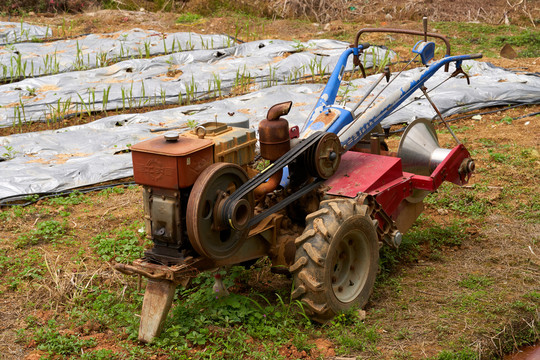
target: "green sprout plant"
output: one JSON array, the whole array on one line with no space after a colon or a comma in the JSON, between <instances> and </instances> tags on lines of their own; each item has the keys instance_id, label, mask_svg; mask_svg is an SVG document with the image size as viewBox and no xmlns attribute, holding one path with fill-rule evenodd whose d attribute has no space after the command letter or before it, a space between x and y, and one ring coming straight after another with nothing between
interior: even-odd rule
<instances>
[{"instance_id":1,"label":"green sprout plant","mask_svg":"<svg viewBox=\"0 0 540 360\"><path fill-rule=\"evenodd\" d=\"M5 160L10 160L14 158L19 152L14 150L14 148L13 147L9 145L5 145L4 147L5 151L2 155L2 158Z\"/></svg>"}]
</instances>

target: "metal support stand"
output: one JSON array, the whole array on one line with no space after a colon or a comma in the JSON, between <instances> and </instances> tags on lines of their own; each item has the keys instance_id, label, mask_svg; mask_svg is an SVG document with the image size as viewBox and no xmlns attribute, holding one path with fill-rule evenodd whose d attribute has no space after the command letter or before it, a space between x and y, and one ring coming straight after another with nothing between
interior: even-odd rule
<instances>
[{"instance_id":1,"label":"metal support stand","mask_svg":"<svg viewBox=\"0 0 540 360\"><path fill-rule=\"evenodd\" d=\"M160 280L148 279L142 307L138 341L149 343L157 336L161 333L162 326L166 318L171 307L174 296L176 285L174 282L167 280Z\"/></svg>"}]
</instances>

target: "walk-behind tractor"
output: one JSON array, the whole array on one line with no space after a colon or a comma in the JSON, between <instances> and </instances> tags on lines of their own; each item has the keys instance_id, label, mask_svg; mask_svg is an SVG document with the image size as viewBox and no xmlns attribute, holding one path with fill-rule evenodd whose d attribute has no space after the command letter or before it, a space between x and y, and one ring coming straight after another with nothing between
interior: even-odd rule
<instances>
[{"instance_id":1,"label":"walk-behind tractor","mask_svg":"<svg viewBox=\"0 0 540 360\"><path fill-rule=\"evenodd\" d=\"M186 133L170 133L131 146L135 180L144 187L144 206L147 234L154 244L144 257L129 265L117 264L116 269L130 275L138 274L148 278L141 316L139 339L147 343L158 335L172 303L176 287L202 271L248 262L267 256L275 268L293 276L294 283L293 298L301 301L307 314L316 321L325 322L353 305L364 306L370 296L378 269L379 250L381 246L399 247L402 236L423 210L423 198L446 181L464 185L474 170L474 163L465 147L455 138L457 145L452 149L441 149L431 120L418 119L409 124L402 136L397 153L389 152L381 122L417 90L421 90L444 123L443 118L429 97L425 82L443 66L447 72L452 62L455 70L449 77L462 73L461 65L463 60L481 58L480 54L451 56L448 41L440 35L428 32L424 21L424 31L389 29L363 29L357 33L354 45L343 52L313 111L301 129L289 126L283 117L289 113L293 102L284 102L271 107L258 129L260 157L268 166L259 172L254 165L257 139L254 131L214 122L205 123ZM389 84L402 73L393 76L388 67L359 103L349 106L335 104L348 59L352 54L354 65L364 71L359 57L370 45L358 41L365 32L386 32L423 36L412 51L425 67L411 82L390 94L371 94L377 84L385 79ZM431 38L443 39L448 53L441 60L433 61L435 45ZM370 94L375 99L363 104Z\"/></svg>"}]
</instances>

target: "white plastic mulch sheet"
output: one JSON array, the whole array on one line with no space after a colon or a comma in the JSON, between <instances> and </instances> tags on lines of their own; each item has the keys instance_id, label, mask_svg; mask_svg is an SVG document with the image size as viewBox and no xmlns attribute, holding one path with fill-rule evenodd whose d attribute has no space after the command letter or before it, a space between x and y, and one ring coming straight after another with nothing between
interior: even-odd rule
<instances>
[{"instance_id":1,"label":"white plastic mulch sheet","mask_svg":"<svg viewBox=\"0 0 540 360\"><path fill-rule=\"evenodd\" d=\"M8 44L25 41L32 41L34 40L52 36L52 31L49 27L43 26L32 25L22 22L0 22L0 45Z\"/></svg>"},{"instance_id":2,"label":"white plastic mulch sheet","mask_svg":"<svg viewBox=\"0 0 540 360\"><path fill-rule=\"evenodd\" d=\"M6 79L35 76L90 69L105 66L123 60L135 58L147 58L154 55L201 49L216 49L230 47L236 43L233 39L225 35L205 35L184 32L174 33L166 33L137 29L106 34L92 34L79 37L75 39L63 40L42 43L36 42L28 42L9 45L0 48L0 79Z\"/></svg>"},{"instance_id":3,"label":"white plastic mulch sheet","mask_svg":"<svg viewBox=\"0 0 540 360\"><path fill-rule=\"evenodd\" d=\"M27 79L17 82L0 86L0 128L29 122L53 121L78 113L89 113L95 111L123 109L163 104L176 104L198 99L227 95L235 91L246 92L281 84L290 84L305 76L315 80L322 74L331 72L340 55L349 46L345 42L330 40L313 40L305 43L277 40L262 40L217 50L195 50L147 59L132 59L101 68ZM394 52L373 46L361 57L366 68L394 57ZM348 69L352 69L352 58L350 58Z\"/></svg>"},{"instance_id":4,"label":"white plastic mulch sheet","mask_svg":"<svg viewBox=\"0 0 540 360\"><path fill-rule=\"evenodd\" d=\"M323 88L320 84L276 86L238 97L213 102L139 114L121 115L104 118L89 124L52 131L14 135L0 138L0 156L7 160L0 162L0 198L33 193L51 192L132 176L131 154L125 152L129 145L163 133L151 133L150 129L163 129L184 125L187 121L202 123L215 120L228 123L241 123L249 120L251 128L256 128L259 121L265 117L269 107L276 103L292 100L294 104L287 118L291 125L301 126L311 111ZM452 78L429 94L443 113L451 114L494 105L539 102L540 98L540 77L520 74L494 67L487 63L468 61L463 64L469 68L472 85L467 85L465 78ZM383 126L410 121L415 117L434 117L435 113L425 99L416 99L422 94L418 92L410 99L413 103L384 120ZM364 79L354 80L349 87L348 105L352 106L379 75L375 75ZM396 91L422 69L416 69L404 73L391 84L388 91ZM450 75L441 70L426 83L427 88L432 89Z\"/></svg>"}]
</instances>

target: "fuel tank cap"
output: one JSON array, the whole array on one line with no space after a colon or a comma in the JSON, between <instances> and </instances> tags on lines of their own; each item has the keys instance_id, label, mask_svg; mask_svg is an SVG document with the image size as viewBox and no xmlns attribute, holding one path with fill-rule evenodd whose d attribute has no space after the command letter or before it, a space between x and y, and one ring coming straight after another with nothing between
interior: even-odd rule
<instances>
[{"instance_id":1,"label":"fuel tank cap","mask_svg":"<svg viewBox=\"0 0 540 360\"><path fill-rule=\"evenodd\" d=\"M179 133L174 131L170 132L168 132L163 135L166 141L170 142L174 142L178 141L179 137Z\"/></svg>"}]
</instances>

